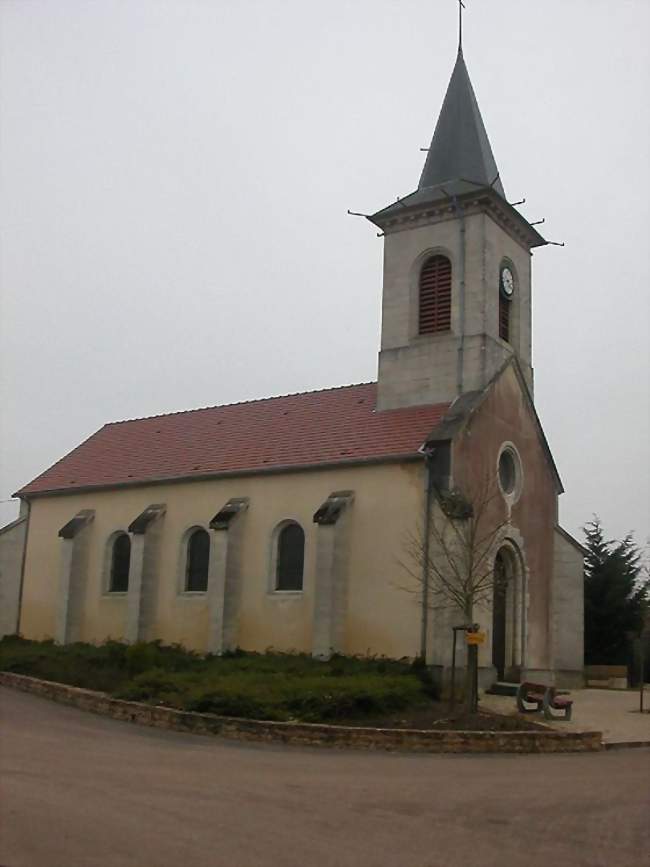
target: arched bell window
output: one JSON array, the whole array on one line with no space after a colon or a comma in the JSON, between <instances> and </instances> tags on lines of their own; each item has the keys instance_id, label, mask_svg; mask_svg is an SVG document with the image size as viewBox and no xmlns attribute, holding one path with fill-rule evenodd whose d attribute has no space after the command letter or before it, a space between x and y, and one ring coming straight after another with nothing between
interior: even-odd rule
<instances>
[{"instance_id":1,"label":"arched bell window","mask_svg":"<svg viewBox=\"0 0 650 867\"><path fill-rule=\"evenodd\" d=\"M511 301L503 296L503 293L499 293L499 337L505 341L510 342L510 319Z\"/></svg>"},{"instance_id":2,"label":"arched bell window","mask_svg":"<svg viewBox=\"0 0 650 867\"><path fill-rule=\"evenodd\" d=\"M131 542L127 533L119 532L113 539L111 549L111 553L109 583L108 592L123 593L128 591L130 562Z\"/></svg>"},{"instance_id":3,"label":"arched bell window","mask_svg":"<svg viewBox=\"0 0 650 867\"><path fill-rule=\"evenodd\" d=\"M207 592L210 545L210 537L206 530L198 528L191 532L187 541L185 581L185 592Z\"/></svg>"},{"instance_id":4,"label":"arched bell window","mask_svg":"<svg viewBox=\"0 0 650 867\"><path fill-rule=\"evenodd\" d=\"M295 522L286 522L280 529L277 535L277 541L275 579L275 589L282 591L302 591L303 585L305 534L301 526Z\"/></svg>"},{"instance_id":5,"label":"arched bell window","mask_svg":"<svg viewBox=\"0 0 650 867\"><path fill-rule=\"evenodd\" d=\"M427 259L424 263L420 272L419 283L419 318L418 333L422 335L440 332L449 331L451 327L451 303L452 269L450 260L444 255L436 254Z\"/></svg>"},{"instance_id":6,"label":"arched bell window","mask_svg":"<svg viewBox=\"0 0 650 867\"><path fill-rule=\"evenodd\" d=\"M505 341L510 342L511 338L511 312L512 302L515 291L515 278L512 268L508 262L503 262L500 269L499 286L499 337Z\"/></svg>"}]
</instances>

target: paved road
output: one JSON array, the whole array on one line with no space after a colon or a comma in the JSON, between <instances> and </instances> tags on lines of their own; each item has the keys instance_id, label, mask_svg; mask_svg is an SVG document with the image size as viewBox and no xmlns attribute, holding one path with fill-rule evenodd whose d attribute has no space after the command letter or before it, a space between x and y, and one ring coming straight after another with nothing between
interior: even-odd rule
<instances>
[{"instance_id":1,"label":"paved road","mask_svg":"<svg viewBox=\"0 0 650 867\"><path fill-rule=\"evenodd\" d=\"M647 818L650 804L650 750L567 756L424 756L350 752L236 744L214 739L150 729L106 719L3 688L0 692L0 864L4 867L245 867L505 867L628 867L647 863L650 841Z\"/></svg>"},{"instance_id":2,"label":"paved road","mask_svg":"<svg viewBox=\"0 0 650 867\"><path fill-rule=\"evenodd\" d=\"M595 689L579 689L572 691L573 713L571 721L562 720L551 723L556 729L568 731L597 731L602 732L604 740L609 743L632 742L650 742L650 713L643 714L639 713L639 693L635 690L611 690ZM481 698L481 704L498 712L509 714L514 710L515 702L513 697L484 694ZM645 687L645 707L650 709L650 688Z\"/></svg>"}]
</instances>

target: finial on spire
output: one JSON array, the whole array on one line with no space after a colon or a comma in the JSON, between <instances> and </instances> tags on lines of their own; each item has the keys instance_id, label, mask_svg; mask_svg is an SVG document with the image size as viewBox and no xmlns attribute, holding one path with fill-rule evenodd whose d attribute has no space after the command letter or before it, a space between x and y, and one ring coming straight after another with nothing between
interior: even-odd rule
<instances>
[{"instance_id":1,"label":"finial on spire","mask_svg":"<svg viewBox=\"0 0 650 867\"><path fill-rule=\"evenodd\" d=\"M465 7L463 0L458 0L459 6L459 28L458 47L458 51L462 53L462 14Z\"/></svg>"}]
</instances>

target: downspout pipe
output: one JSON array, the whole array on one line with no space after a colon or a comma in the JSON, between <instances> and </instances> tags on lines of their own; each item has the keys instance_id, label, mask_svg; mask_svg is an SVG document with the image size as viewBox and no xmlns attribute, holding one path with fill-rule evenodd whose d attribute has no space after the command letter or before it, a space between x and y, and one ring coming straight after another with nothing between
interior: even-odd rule
<instances>
[{"instance_id":1,"label":"downspout pipe","mask_svg":"<svg viewBox=\"0 0 650 867\"><path fill-rule=\"evenodd\" d=\"M428 448L424 446L421 450L425 460L425 488L423 526L422 555L422 601L421 620L420 657L426 664L427 652L429 623L430 577L429 559L430 551L430 531L433 489L433 475L432 466L435 449Z\"/></svg>"}]
</instances>

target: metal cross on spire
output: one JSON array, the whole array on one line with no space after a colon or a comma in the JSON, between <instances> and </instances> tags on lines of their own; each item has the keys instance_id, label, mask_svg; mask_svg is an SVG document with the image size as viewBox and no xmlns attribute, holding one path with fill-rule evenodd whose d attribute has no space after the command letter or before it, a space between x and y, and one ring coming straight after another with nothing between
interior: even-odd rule
<instances>
[{"instance_id":1,"label":"metal cross on spire","mask_svg":"<svg viewBox=\"0 0 650 867\"><path fill-rule=\"evenodd\" d=\"M463 10L465 7L463 0L458 0L459 8L459 25L458 48L459 52L463 51L462 50L462 26L463 22L462 18Z\"/></svg>"}]
</instances>

